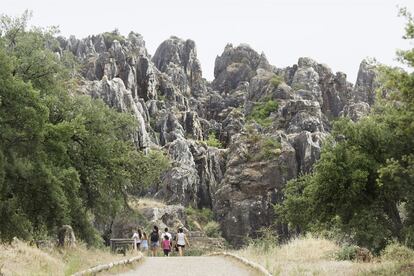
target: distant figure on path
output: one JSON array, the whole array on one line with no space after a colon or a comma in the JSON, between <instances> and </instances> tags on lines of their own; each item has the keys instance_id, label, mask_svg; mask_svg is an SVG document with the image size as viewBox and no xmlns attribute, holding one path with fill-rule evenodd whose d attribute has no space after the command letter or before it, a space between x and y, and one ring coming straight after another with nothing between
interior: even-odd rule
<instances>
[{"instance_id":1,"label":"distant figure on path","mask_svg":"<svg viewBox=\"0 0 414 276\"><path fill-rule=\"evenodd\" d=\"M168 228L166 227L164 230L164 231L161 235L163 241L165 238L165 236L168 236L171 246L172 244L172 234L168 232Z\"/></svg>"},{"instance_id":2,"label":"distant figure on path","mask_svg":"<svg viewBox=\"0 0 414 276\"><path fill-rule=\"evenodd\" d=\"M153 230L150 235L151 248L152 254L153 257L157 255L157 253L159 245L160 237L159 230L157 226L154 226Z\"/></svg>"},{"instance_id":3,"label":"distant figure on path","mask_svg":"<svg viewBox=\"0 0 414 276\"><path fill-rule=\"evenodd\" d=\"M164 255L168 257L170 252L171 252L171 243L170 239L168 235L165 235L162 242L162 246L164 253Z\"/></svg>"},{"instance_id":4,"label":"distant figure on path","mask_svg":"<svg viewBox=\"0 0 414 276\"><path fill-rule=\"evenodd\" d=\"M184 233L182 228L179 228L178 230L177 237L177 241L176 241L180 257L181 256L185 255L184 254L185 249L185 245L190 246L189 242L185 234Z\"/></svg>"},{"instance_id":5,"label":"distant figure on path","mask_svg":"<svg viewBox=\"0 0 414 276\"><path fill-rule=\"evenodd\" d=\"M141 243L140 247L142 251L147 251L148 249L148 238L146 232L143 232L142 234Z\"/></svg>"},{"instance_id":6,"label":"distant figure on path","mask_svg":"<svg viewBox=\"0 0 414 276\"><path fill-rule=\"evenodd\" d=\"M136 240L135 241L137 251L138 250L140 249L141 240L142 234L141 229L138 229L137 232L135 228L133 231L133 234L132 239Z\"/></svg>"}]
</instances>

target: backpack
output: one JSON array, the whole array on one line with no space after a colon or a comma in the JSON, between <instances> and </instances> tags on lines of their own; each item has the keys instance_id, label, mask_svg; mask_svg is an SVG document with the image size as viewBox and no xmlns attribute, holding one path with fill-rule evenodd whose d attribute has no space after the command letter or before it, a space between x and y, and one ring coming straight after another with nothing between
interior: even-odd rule
<instances>
[{"instance_id":1,"label":"backpack","mask_svg":"<svg viewBox=\"0 0 414 276\"><path fill-rule=\"evenodd\" d=\"M159 238L159 236L158 232L153 231L150 236L151 243L152 242L158 242Z\"/></svg>"}]
</instances>

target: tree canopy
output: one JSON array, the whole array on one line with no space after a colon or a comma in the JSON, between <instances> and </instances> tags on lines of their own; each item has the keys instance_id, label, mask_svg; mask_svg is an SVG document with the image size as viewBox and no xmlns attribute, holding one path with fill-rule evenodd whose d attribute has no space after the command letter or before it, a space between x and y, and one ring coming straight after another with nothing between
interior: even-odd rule
<instances>
[{"instance_id":1,"label":"tree canopy","mask_svg":"<svg viewBox=\"0 0 414 276\"><path fill-rule=\"evenodd\" d=\"M374 250L379 250L392 240L397 240L414 248L414 100L414 74L400 69L381 66L380 73L382 86L377 98L377 102L369 115L356 123L343 118L334 124L332 135L325 143L320 159L316 164L312 173L288 182L285 191L285 201L275 208L282 219L298 231L339 230L340 233L358 244ZM405 10L400 11L408 20L405 39L414 40L414 22L412 16ZM410 67L414 67L414 49L398 52L399 59Z\"/></svg>"},{"instance_id":2,"label":"tree canopy","mask_svg":"<svg viewBox=\"0 0 414 276\"><path fill-rule=\"evenodd\" d=\"M121 113L109 107L99 100L94 100L87 96L83 96L75 94L76 61L70 53L65 53L59 57L54 51L56 28L45 29L33 28L28 30L27 23L31 15L26 12L21 18L13 18L2 16L0 20L0 191L0 240L9 241L15 236L29 240L39 234L53 235L62 224L71 224L78 235L89 244L97 244L101 240L93 225L114 215L126 206L126 197L129 192L136 192L157 181L168 164L166 157L160 153L155 152L145 155L134 147L131 137L136 128L137 123L131 114Z\"/></svg>"}]
</instances>

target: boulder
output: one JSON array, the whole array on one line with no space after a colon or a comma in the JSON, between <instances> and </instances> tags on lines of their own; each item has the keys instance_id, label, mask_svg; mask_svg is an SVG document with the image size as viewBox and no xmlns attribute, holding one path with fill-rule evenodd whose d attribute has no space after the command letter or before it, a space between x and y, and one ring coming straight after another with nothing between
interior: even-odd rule
<instances>
[{"instance_id":1,"label":"boulder","mask_svg":"<svg viewBox=\"0 0 414 276\"><path fill-rule=\"evenodd\" d=\"M63 225L58 231L58 245L62 247L72 247L76 246L76 240L74 232L71 226L69 225Z\"/></svg>"}]
</instances>

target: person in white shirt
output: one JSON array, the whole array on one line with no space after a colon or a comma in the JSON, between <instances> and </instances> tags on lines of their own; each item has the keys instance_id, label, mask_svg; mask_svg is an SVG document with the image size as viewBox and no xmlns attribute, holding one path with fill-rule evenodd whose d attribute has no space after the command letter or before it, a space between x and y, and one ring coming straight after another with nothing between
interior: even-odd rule
<instances>
[{"instance_id":1,"label":"person in white shirt","mask_svg":"<svg viewBox=\"0 0 414 276\"><path fill-rule=\"evenodd\" d=\"M136 240L135 241L137 251L138 249L139 251L140 247L142 235L141 229L138 229L137 232L134 228L133 233L132 239Z\"/></svg>"},{"instance_id":2,"label":"person in white shirt","mask_svg":"<svg viewBox=\"0 0 414 276\"><path fill-rule=\"evenodd\" d=\"M176 246L178 247L179 255L179 256L183 256L184 254L185 245L191 246L182 228L179 228L178 231L176 239Z\"/></svg>"},{"instance_id":3,"label":"person in white shirt","mask_svg":"<svg viewBox=\"0 0 414 276\"><path fill-rule=\"evenodd\" d=\"M168 236L170 241L172 241L172 237L171 233L168 232L169 229L166 227L164 230L163 234L162 232L162 240L166 239L165 238L165 236Z\"/></svg>"}]
</instances>

